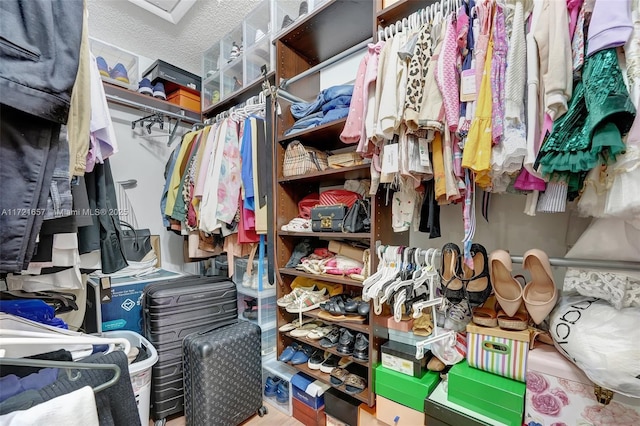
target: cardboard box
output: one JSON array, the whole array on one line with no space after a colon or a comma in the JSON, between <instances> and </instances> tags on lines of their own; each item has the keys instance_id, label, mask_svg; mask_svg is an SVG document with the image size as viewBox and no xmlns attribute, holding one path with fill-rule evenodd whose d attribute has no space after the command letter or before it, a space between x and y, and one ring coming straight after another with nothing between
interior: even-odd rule
<instances>
[{"instance_id":1,"label":"cardboard box","mask_svg":"<svg viewBox=\"0 0 640 426\"><path fill-rule=\"evenodd\" d=\"M326 422L326 415L324 410L324 406L322 406L317 409L312 408L307 405L294 397L293 401L293 417L300 421L306 426L325 426Z\"/></svg>"},{"instance_id":2,"label":"cardboard box","mask_svg":"<svg viewBox=\"0 0 640 426\"><path fill-rule=\"evenodd\" d=\"M525 384L521 382L481 370L469 366L466 359L450 368L448 375L448 400L510 426L521 426L524 412Z\"/></svg>"},{"instance_id":3,"label":"cardboard box","mask_svg":"<svg viewBox=\"0 0 640 426\"><path fill-rule=\"evenodd\" d=\"M434 372L429 371L421 378L417 378L400 373L387 368L382 365L378 365L375 370L375 391L378 396L382 396L393 401L402 403L404 405L415 410L422 411L425 397L430 394L440 380L439 374Z\"/></svg>"},{"instance_id":4,"label":"cardboard box","mask_svg":"<svg viewBox=\"0 0 640 426\"><path fill-rule=\"evenodd\" d=\"M381 421L389 425L400 426L417 426L425 424L425 416L421 409L418 411L378 395L376 399L376 418Z\"/></svg>"},{"instance_id":5,"label":"cardboard box","mask_svg":"<svg viewBox=\"0 0 640 426\"><path fill-rule=\"evenodd\" d=\"M398 331L406 333L412 333L413 323L414 325L414 320L411 316L407 319L403 318L403 320L397 323L393 317L394 316L389 316L387 320L387 328Z\"/></svg>"},{"instance_id":6,"label":"cardboard box","mask_svg":"<svg viewBox=\"0 0 640 426\"><path fill-rule=\"evenodd\" d=\"M358 411L358 422L357 426L377 426L380 424L376 418L376 406L370 407L365 403L360 403Z\"/></svg>"},{"instance_id":7,"label":"cardboard box","mask_svg":"<svg viewBox=\"0 0 640 426\"><path fill-rule=\"evenodd\" d=\"M361 262L363 261L364 249L352 246L352 245L333 240L331 240L328 245L328 250L333 253L342 255L354 260Z\"/></svg>"},{"instance_id":8,"label":"cardboard box","mask_svg":"<svg viewBox=\"0 0 640 426\"><path fill-rule=\"evenodd\" d=\"M441 382L425 400L424 407L424 411L426 415L426 424L429 426L483 426L487 425L496 426L504 426L504 424L489 418L481 414L461 406L452 402L448 401L447 396L446 383Z\"/></svg>"},{"instance_id":9,"label":"cardboard box","mask_svg":"<svg viewBox=\"0 0 640 426\"><path fill-rule=\"evenodd\" d=\"M357 426L358 420L358 412L360 401L348 395L333 388L324 393L325 401L325 410L328 420L330 415L342 424L350 426Z\"/></svg>"},{"instance_id":10,"label":"cardboard box","mask_svg":"<svg viewBox=\"0 0 640 426\"><path fill-rule=\"evenodd\" d=\"M201 102L200 95L195 94L184 89L179 89L172 92L167 95L167 101L193 111L200 112L201 110Z\"/></svg>"},{"instance_id":11,"label":"cardboard box","mask_svg":"<svg viewBox=\"0 0 640 426\"><path fill-rule=\"evenodd\" d=\"M427 337L415 335L411 330L406 332L393 329L389 328L388 331L389 340L395 341L409 345L415 346L416 343L425 340ZM430 349L430 345L425 346L425 350Z\"/></svg>"},{"instance_id":12,"label":"cardboard box","mask_svg":"<svg viewBox=\"0 0 640 426\"><path fill-rule=\"evenodd\" d=\"M530 334L528 330L514 331L503 330L498 327L485 327L469 324L467 328L467 360L470 366L513 379L524 382L526 375L527 356L529 351Z\"/></svg>"},{"instance_id":13,"label":"cardboard box","mask_svg":"<svg viewBox=\"0 0 640 426\"><path fill-rule=\"evenodd\" d=\"M426 357L419 359L415 358L416 351L416 347L402 343L392 341L388 341L381 346L381 360L383 366L390 369L403 374L415 377L420 378L424 375L426 367Z\"/></svg>"},{"instance_id":14,"label":"cardboard box","mask_svg":"<svg viewBox=\"0 0 640 426\"><path fill-rule=\"evenodd\" d=\"M352 426L340 420L329 415L325 412L326 416L326 426Z\"/></svg>"},{"instance_id":15,"label":"cardboard box","mask_svg":"<svg viewBox=\"0 0 640 426\"><path fill-rule=\"evenodd\" d=\"M619 394L614 394L610 403L606 405L600 404L596 399L594 392L594 385L580 369L568 360L553 347L548 345L542 345L529 352L526 398L524 420L526 425L535 424L542 426L547 426L555 424L604 426L614 424L640 424L640 399L629 398ZM626 419L627 423L623 422L622 418Z\"/></svg>"},{"instance_id":16,"label":"cardboard box","mask_svg":"<svg viewBox=\"0 0 640 426\"><path fill-rule=\"evenodd\" d=\"M101 292L103 284L99 278L89 276L87 290L87 308L85 316L85 333L99 333L104 331L123 330L129 330L144 335L141 301L144 288L154 282L178 278L182 276L182 274L161 269L155 272L139 277L123 277L110 280L110 302L102 303L105 292Z\"/></svg>"},{"instance_id":17,"label":"cardboard box","mask_svg":"<svg viewBox=\"0 0 640 426\"><path fill-rule=\"evenodd\" d=\"M152 65L143 72L142 76L147 78L154 84L160 81L164 84L166 93L169 93L181 88L191 92L195 94L199 94L201 90L201 77L161 60L156 60Z\"/></svg>"},{"instance_id":18,"label":"cardboard box","mask_svg":"<svg viewBox=\"0 0 640 426\"><path fill-rule=\"evenodd\" d=\"M292 386L293 398L302 402L306 405L314 409L325 406L324 394L330 387L330 386L311 377L301 372L292 377L291 382Z\"/></svg>"}]
</instances>

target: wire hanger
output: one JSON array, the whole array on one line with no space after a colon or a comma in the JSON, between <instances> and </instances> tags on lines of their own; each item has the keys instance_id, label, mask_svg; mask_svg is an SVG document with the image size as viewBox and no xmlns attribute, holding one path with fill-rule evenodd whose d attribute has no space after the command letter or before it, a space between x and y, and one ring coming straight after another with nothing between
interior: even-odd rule
<instances>
[{"instance_id":1,"label":"wire hanger","mask_svg":"<svg viewBox=\"0 0 640 426\"><path fill-rule=\"evenodd\" d=\"M58 361L18 358L0 358L0 365L28 366L32 367L55 368L60 368L67 369L68 378L72 381L79 379L79 375L71 376L71 370L75 369L94 370L111 370L115 373L111 379L104 383L92 388L94 393L100 392L115 385L119 380L121 376L121 370L119 366L115 364L86 363L69 361Z\"/></svg>"}]
</instances>

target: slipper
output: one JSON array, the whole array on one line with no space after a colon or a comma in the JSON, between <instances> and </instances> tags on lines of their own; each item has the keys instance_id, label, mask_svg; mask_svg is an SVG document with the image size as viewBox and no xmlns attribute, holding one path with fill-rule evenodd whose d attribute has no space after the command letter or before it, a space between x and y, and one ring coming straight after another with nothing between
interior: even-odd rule
<instances>
[{"instance_id":1,"label":"slipper","mask_svg":"<svg viewBox=\"0 0 640 426\"><path fill-rule=\"evenodd\" d=\"M521 305L518 309L514 316L508 316L504 310L500 310L497 315L497 321L500 328L507 330L517 330L519 331L528 329L529 317L525 307Z\"/></svg>"},{"instance_id":2,"label":"slipper","mask_svg":"<svg viewBox=\"0 0 640 426\"><path fill-rule=\"evenodd\" d=\"M324 348L328 348L333 347L337 345L340 337L340 331L338 328L334 328L324 336L320 342L320 346Z\"/></svg>"},{"instance_id":3,"label":"slipper","mask_svg":"<svg viewBox=\"0 0 640 426\"><path fill-rule=\"evenodd\" d=\"M414 320L412 328L413 334L425 337L430 336L433 330L433 322L431 318L431 313L425 313Z\"/></svg>"},{"instance_id":4,"label":"slipper","mask_svg":"<svg viewBox=\"0 0 640 426\"><path fill-rule=\"evenodd\" d=\"M345 388L345 393L352 395L359 393L365 390L366 386L366 381L361 377L354 374L348 374L344 380Z\"/></svg>"},{"instance_id":5,"label":"slipper","mask_svg":"<svg viewBox=\"0 0 640 426\"><path fill-rule=\"evenodd\" d=\"M309 323L302 325L302 326L295 329L290 332L290 335L294 337L303 337L307 336L310 332L320 327L317 325L319 324L311 322L313 323Z\"/></svg>"},{"instance_id":6,"label":"slipper","mask_svg":"<svg viewBox=\"0 0 640 426\"><path fill-rule=\"evenodd\" d=\"M338 386L344 383L345 380L349 373L346 369L338 367L332 370L330 374L330 382L334 385Z\"/></svg>"},{"instance_id":7,"label":"slipper","mask_svg":"<svg viewBox=\"0 0 640 426\"><path fill-rule=\"evenodd\" d=\"M318 313L318 317L324 320L343 322L341 321L361 322L359 323L365 322L367 318L363 316L359 315L334 315L329 312L325 311L321 311Z\"/></svg>"},{"instance_id":8,"label":"slipper","mask_svg":"<svg viewBox=\"0 0 640 426\"><path fill-rule=\"evenodd\" d=\"M328 326L322 326L310 331L307 335L306 337L309 339L313 340L317 340L321 339L331 332L334 328L337 328L334 326L330 325Z\"/></svg>"},{"instance_id":9,"label":"slipper","mask_svg":"<svg viewBox=\"0 0 640 426\"><path fill-rule=\"evenodd\" d=\"M495 296L490 296L482 306L474 308L473 311L472 321L476 324L481 326L490 327L496 327L498 324L498 314L497 310L498 306Z\"/></svg>"},{"instance_id":10,"label":"slipper","mask_svg":"<svg viewBox=\"0 0 640 426\"><path fill-rule=\"evenodd\" d=\"M299 319L296 319L290 323L285 324L281 326L278 330L281 332L287 332L293 330L301 326ZM312 318L304 318L302 324L306 324L314 321L314 319Z\"/></svg>"}]
</instances>

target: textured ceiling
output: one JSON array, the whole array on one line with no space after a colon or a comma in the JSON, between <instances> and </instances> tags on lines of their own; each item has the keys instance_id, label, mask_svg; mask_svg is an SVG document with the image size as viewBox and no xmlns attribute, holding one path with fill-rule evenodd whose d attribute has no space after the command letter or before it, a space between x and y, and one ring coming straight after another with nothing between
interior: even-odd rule
<instances>
[{"instance_id":1,"label":"textured ceiling","mask_svg":"<svg viewBox=\"0 0 640 426\"><path fill-rule=\"evenodd\" d=\"M89 15L89 32L90 36L122 48L131 52L154 60L160 59L199 75L202 75L201 62L203 52L214 44L241 22L244 16L259 4L256 0L198 0L176 26L126 0L87 0Z\"/></svg>"}]
</instances>

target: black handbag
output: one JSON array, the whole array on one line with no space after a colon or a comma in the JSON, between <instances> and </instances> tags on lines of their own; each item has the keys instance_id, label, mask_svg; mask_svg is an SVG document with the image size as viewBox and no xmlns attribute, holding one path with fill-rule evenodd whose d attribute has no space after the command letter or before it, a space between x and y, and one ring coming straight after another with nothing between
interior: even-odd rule
<instances>
[{"instance_id":1,"label":"black handbag","mask_svg":"<svg viewBox=\"0 0 640 426\"><path fill-rule=\"evenodd\" d=\"M352 233L365 232L369 232L371 224L370 219L369 203L368 200L362 199L358 199L349 209L346 214L343 221L343 232Z\"/></svg>"},{"instance_id":2,"label":"black handbag","mask_svg":"<svg viewBox=\"0 0 640 426\"><path fill-rule=\"evenodd\" d=\"M311 209L312 227L312 232L343 232L343 221L347 210L347 206L343 204L337 205L330 205L316 206Z\"/></svg>"},{"instance_id":3,"label":"black handbag","mask_svg":"<svg viewBox=\"0 0 640 426\"><path fill-rule=\"evenodd\" d=\"M122 229L120 238L122 247L126 260L131 261L139 262L152 250L150 229L134 229L128 222L120 221Z\"/></svg>"}]
</instances>

